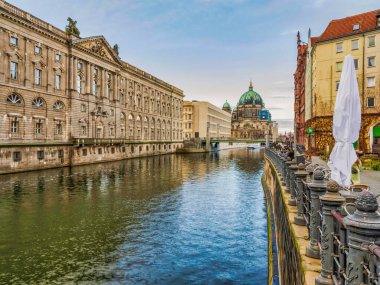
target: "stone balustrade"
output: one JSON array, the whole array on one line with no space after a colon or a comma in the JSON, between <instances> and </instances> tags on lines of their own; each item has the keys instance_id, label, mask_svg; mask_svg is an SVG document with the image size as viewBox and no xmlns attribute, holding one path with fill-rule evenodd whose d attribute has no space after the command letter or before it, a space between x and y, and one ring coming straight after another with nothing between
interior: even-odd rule
<instances>
[{"instance_id":1,"label":"stone balustrade","mask_svg":"<svg viewBox=\"0 0 380 285\"><path fill-rule=\"evenodd\" d=\"M364 190L354 193L350 190L341 188L335 181L329 179L329 171L317 165L313 165L302 157L290 160L285 153L268 148L264 151L266 158L270 160L277 172L285 191L291 195L288 204L296 206L297 212L294 218L294 224L307 227L309 239L309 244L306 248L304 253L300 253L312 258L321 259L321 270L319 275L315 280L315 284L348 285L380 284L380 215L377 211L379 206L376 198L371 192Z\"/></svg>"}]
</instances>

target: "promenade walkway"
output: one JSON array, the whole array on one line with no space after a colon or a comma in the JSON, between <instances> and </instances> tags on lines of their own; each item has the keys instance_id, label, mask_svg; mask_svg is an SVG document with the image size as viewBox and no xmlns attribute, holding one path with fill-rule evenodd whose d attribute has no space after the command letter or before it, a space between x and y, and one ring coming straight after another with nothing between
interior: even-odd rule
<instances>
[{"instance_id":1,"label":"promenade walkway","mask_svg":"<svg viewBox=\"0 0 380 285\"><path fill-rule=\"evenodd\" d=\"M360 173L360 183L366 184L370 186L370 191L376 195L380 195L380 171L366 170L362 170ZM312 162L314 163L318 163L319 165L326 166L327 168L327 163L317 156L313 156L312 158Z\"/></svg>"}]
</instances>

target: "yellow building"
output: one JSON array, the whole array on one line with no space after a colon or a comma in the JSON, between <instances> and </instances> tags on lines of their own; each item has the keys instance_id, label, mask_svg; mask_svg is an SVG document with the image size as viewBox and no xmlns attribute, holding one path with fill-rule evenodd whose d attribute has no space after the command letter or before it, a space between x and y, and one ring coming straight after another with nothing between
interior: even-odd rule
<instances>
[{"instance_id":1,"label":"yellow building","mask_svg":"<svg viewBox=\"0 0 380 285\"><path fill-rule=\"evenodd\" d=\"M358 144L358 148L367 152L380 152L380 31L380 9L370 12L331 21L320 37L309 38L310 58L306 80L306 89L312 92L306 92L306 108L308 112L306 126L315 130L314 134L310 134L308 141L313 149L317 151L325 150L327 146L333 146L334 142L332 135L332 117L345 55L351 54L354 58L361 100L362 112L362 127Z\"/></svg>"},{"instance_id":2,"label":"yellow building","mask_svg":"<svg viewBox=\"0 0 380 285\"><path fill-rule=\"evenodd\" d=\"M227 138L231 136L231 114L213 105L208 102L200 101L184 101L183 106L183 135L184 139L198 138L205 138L207 135L207 126L209 122L209 132L211 138Z\"/></svg>"}]
</instances>

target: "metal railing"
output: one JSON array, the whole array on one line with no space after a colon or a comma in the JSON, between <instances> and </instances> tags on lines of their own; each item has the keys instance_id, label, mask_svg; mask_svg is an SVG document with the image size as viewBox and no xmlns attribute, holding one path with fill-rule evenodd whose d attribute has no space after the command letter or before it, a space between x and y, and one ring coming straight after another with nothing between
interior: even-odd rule
<instances>
[{"instance_id":1,"label":"metal railing","mask_svg":"<svg viewBox=\"0 0 380 285\"><path fill-rule=\"evenodd\" d=\"M264 153L274 167L282 183L284 191L292 195L287 204L297 207L297 214L294 219L295 224L307 227L309 243L305 253L309 257L321 259L321 273L316 279L315 284L352 285L356 284L365 285L380 285L380 216L378 212L378 203L376 197L362 185L349 188L342 188L334 181L330 179L330 171L319 165L314 165L302 156L297 156L291 161L287 153L267 148Z\"/></svg>"}]
</instances>

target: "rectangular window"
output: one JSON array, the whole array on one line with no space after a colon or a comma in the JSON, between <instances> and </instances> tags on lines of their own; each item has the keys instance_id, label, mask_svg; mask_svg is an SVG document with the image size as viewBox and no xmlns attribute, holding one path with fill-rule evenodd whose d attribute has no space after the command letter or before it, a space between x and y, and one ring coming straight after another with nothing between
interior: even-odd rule
<instances>
[{"instance_id":1,"label":"rectangular window","mask_svg":"<svg viewBox=\"0 0 380 285\"><path fill-rule=\"evenodd\" d=\"M367 100L367 107L375 107L375 98L373 97L368 97Z\"/></svg>"},{"instance_id":2,"label":"rectangular window","mask_svg":"<svg viewBox=\"0 0 380 285\"><path fill-rule=\"evenodd\" d=\"M11 124L11 133L15 134L18 133L19 128L18 125L19 127L19 122L17 121L12 121Z\"/></svg>"},{"instance_id":3,"label":"rectangular window","mask_svg":"<svg viewBox=\"0 0 380 285\"><path fill-rule=\"evenodd\" d=\"M37 158L40 160L44 159L44 150L41 150L37 151Z\"/></svg>"},{"instance_id":4,"label":"rectangular window","mask_svg":"<svg viewBox=\"0 0 380 285\"><path fill-rule=\"evenodd\" d=\"M10 44L16 46L18 45L18 38L17 38L13 36L11 36L10 39Z\"/></svg>"},{"instance_id":5,"label":"rectangular window","mask_svg":"<svg viewBox=\"0 0 380 285\"><path fill-rule=\"evenodd\" d=\"M82 126L81 129L81 133L82 135L86 135L87 134L87 130L86 126Z\"/></svg>"},{"instance_id":6,"label":"rectangular window","mask_svg":"<svg viewBox=\"0 0 380 285\"><path fill-rule=\"evenodd\" d=\"M97 95L97 82L95 79L93 82L93 93L96 97Z\"/></svg>"},{"instance_id":7,"label":"rectangular window","mask_svg":"<svg viewBox=\"0 0 380 285\"><path fill-rule=\"evenodd\" d=\"M81 104L81 112L86 112L86 105L85 104Z\"/></svg>"},{"instance_id":8,"label":"rectangular window","mask_svg":"<svg viewBox=\"0 0 380 285\"><path fill-rule=\"evenodd\" d=\"M60 53L56 53L55 56L55 60L57 61L61 61L62 57Z\"/></svg>"},{"instance_id":9,"label":"rectangular window","mask_svg":"<svg viewBox=\"0 0 380 285\"><path fill-rule=\"evenodd\" d=\"M61 135L62 133L62 125L59 121L57 124L56 122L56 135Z\"/></svg>"},{"instance_id":10,"label":"rectangular window","mask_svg":"<svg viewBox=\"0 0 380 285\"><path fill-rule=\"evenodd\" d=\"M341 72L342 71L343 63L344 62L336 62L336 70L337 72Z\"/></svg>"},{"instance_id":11,"label":"rectangular window","mask_svg":"<svg viewBox=\"0 0 380 285\"><path fill-rule=\"evenodd\" d=\"M87 149L82 149L82 156L87 156Z\"/></svg>"},{"instance_id":12,"label":"rectangular window","mask_svg":"<svg viewBox=\"0 0 380 285\"><path fill-rule=\"evenodd\" d=\"M375 37L376 36L371 36L369 37L368 38L368 47L374 47L376 46Z\"/></svg>"},{"instance_id":13,"label":"rectangular window","mask_svg":"<svg viewBox=\"0 0 380 285\"><path fill-rule=\"evenodd\" d=\"M359 60L358 59L354 59L354 64L355 70L358 70L359 62Z\"/></svg>"},{"instance_id":14,"label":"rectangular window","mask_svg":"<svg viewBox=\"0 0 380 285\"><path fill-rule=\"evenodd\" d=\"M338 91L339 87L340 81L336 81L336 91Z\"/></svg>"},{"instance_id":15,"label":"rectangular window","mask_svg":"<svg viewBox=\"0 0 380 285\"><path fill-rule=\"evenodd\" d=\"M367 87L375 87L375 77L367 77Z\"/></svg>"},{"instance_id":16,"label":"rectangular window","mask_svg":"<svg viewBox=\"0 0 380 285\"><path fill-rule=\"evenodd\" d=\"M375 56L370 56L372 57L368 57L368 67L375 67Z\"/></svg>"},{"instance_id":17,"label":"rectangular window","mask_svg":"<svg viewBox=\"0 0 380 285\"><path fill-rule=\"evenodd\" d=\"M11 61L10 64L10 78L13 79L17 79L18 69L18 63L16 62Z\"/></svg>"},{"instance_id":18,"label":"rectangular window","mask_svg":"<svg viewBox=\"0 0 380 285\"><path fill-rule=\"evenodd\" d=\"M78 74L77 79L77 91L80 95L82 92L82 81L80 76Z\"/></svg>"},{"instance_id":19,"label":"rectangular window","mask_svg":"<svg viewBox=\"0 0 380 285\"><path fill-rule=\"evenodd\" d=\"M352 40L351 43L351 49L354 50L360 49L359 48L359 40Z\"/></svg>"},{"instance_id":20,"label":"rectangular window","mask_svg":"<svg viewBox=\"0 0 380 285\"><path fill-rule=\"evenodd\" d=\"M336 46L336 53L340 53L343 52L343 43L337 43Z\"/></svg>"},{"instance_id":21,"label":"rectangular window","mask_svg":"<svg viewBox=\"0 0 380 285\"><path fill-rule=\"evenodd\" d=\"M56 75L55 78L55 88L58 90L62 89L61 88L61 75Z\"/></svg>"},{"instance_id":22,"label":"rectangular window","mask_svg":"<svg viewBox=\"0 0 380 285\"><path fill-rule=\"evenodd\" d=\"M12 153L13 159L13 161L21 161L22 156L20 151L15 151Z\"/></svg>"},{"instance_id":23,"label":"rectangular window","mask_svg":"<svg viewBox=\"0 0 380 285\"><path fill-rule=\"evenodd\" d=\"M41 75L42 77L42 70L38 69L35 69L35 84L37 85L41 85L42 80Z\"/></svg>"},{"instance_id":24,"label":"rectangular window","mask_svg":"<svg viewBox=\"0 0 380 285\"><path fill-rule=\"evenodd\" d=\"M111 154L114 154L115 152L115 148L111 148Z\"/></svg>"},{"instance_id":25,"label":"rectangular window","mask_svg":"<svg viewBox=\"0 0 380 285\"><path fill-rule=\"evenodd\" d=\"M98 154L102 154L102 148L98 148Z\"/></svg>"},{"instance_id":26,"label":"rectangular window","mask_svg":"<svg viewBox=\"0 0 380 285\"><path fill-rule=\"evenodd\" d=\"M42 48L39 46L35 46L35 54L41 54L42 52Z\"/></svg>"},{"instance_id":27,"label":"rectangular window","mask_svg":"<svg viewBox=\"0 0 380 285\"><path fill-rule=\"evenodd\" d=\"M35 125L35 134L41 134L42 132L42 123L40 122L36 122Z\"/></svg>"},{"instance_id":28,"label":"rectangular window","mask_svg":"<svg viewBox=\"0 0 380 285\"><path fill-rule=\"evenodd\" d=\"M64 150L60 149L59 151L58 149L58 156L59 158L63 158L64 156Z\"/></svg>"},{"instance_id":29,"label":"rectangular window","mask_svg":"<svg viewBox=\"0 0 380 285\"><path fill-rule=\"evenodd\" d=\"M114 134L114 130L115 129L111 128L109 130L109 136L113 136Z\"/></svg>"}]
</instances>

